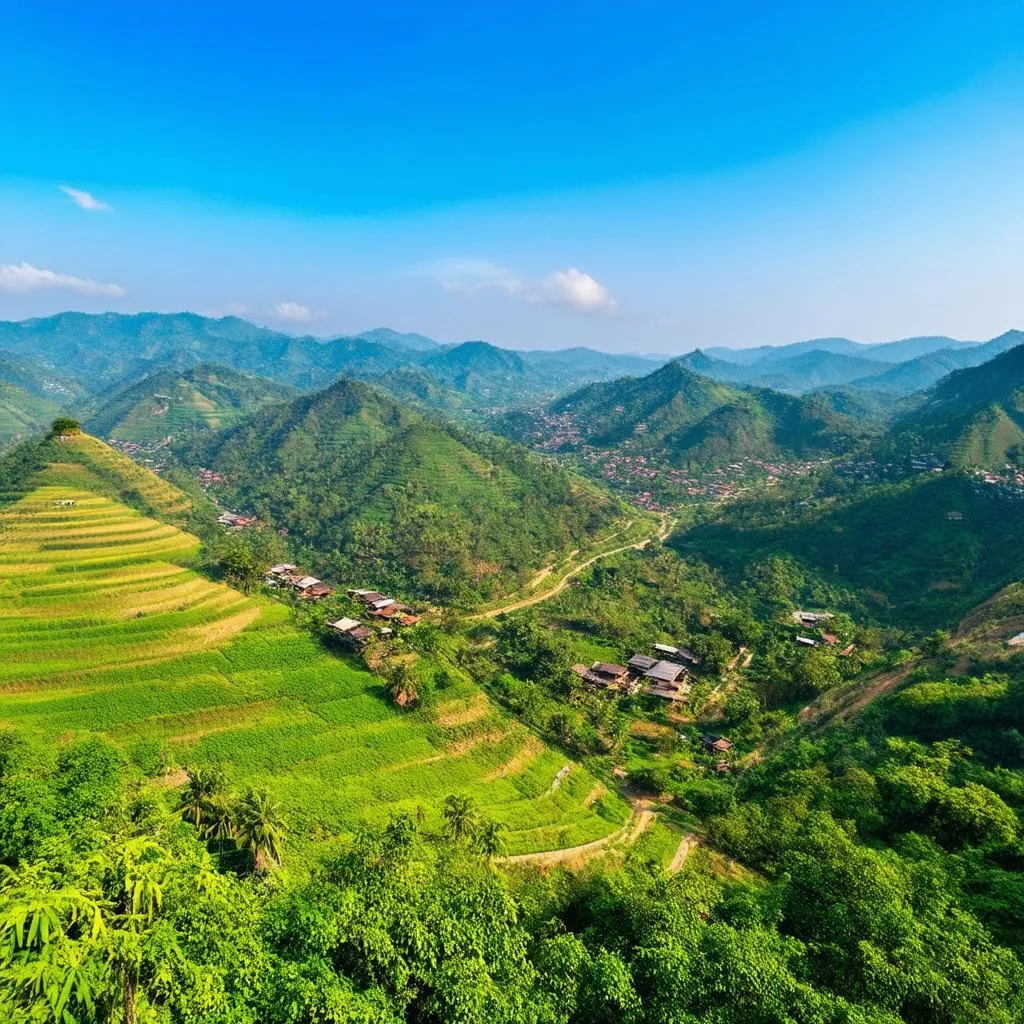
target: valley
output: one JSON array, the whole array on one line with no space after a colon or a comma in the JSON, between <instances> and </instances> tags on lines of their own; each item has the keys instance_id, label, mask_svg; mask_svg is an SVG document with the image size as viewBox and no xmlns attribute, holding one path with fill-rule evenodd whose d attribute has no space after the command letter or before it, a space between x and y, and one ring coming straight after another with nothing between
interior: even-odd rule
<instances>
[{"instance_id":1,"label":"valley","mask_svg":"<svg viewBox=\"0 0 1024 1024\"><path fill-rule=\"evenodd\" d=\"M765 1019L899 1022L972 1019L1015 1024L1020 945L1021 699L1024 630L1018 436L1020 350L999 352L895 401L860 388L858 375L872 362L908 373L913 360L972 360L983 346L912 338L882 352L826 339L821 348L628 364L577 350L549 356L505 352L478 342L442 347L421 335L290 341L245 325L157 318L115 323L118 345L90 347L100 388L40 386L33 418L0 462L0 930L54 844L92 852L66 858L68 883L115 906L124 872L152 872L167 900L150 918L108 916L104 929L153 937L163 927L202 965L222 1001L252 1020L284 1021L268 1000L307 1006L295 1024L331 1019L317 1008L322 990L349 1007L338 1021L383 1021L405 989L343 965L401 961L446 1009L406 1020L479 1019L456 1008L483 986L511 1024L592 1018L522 1015L547 1003L549 989L584 971L602 1008L618 990L651 1007L681 977L691 1018L739 1024L747 985L733 980L736 963L771 970L783 993ZM89 957L101 974L101 944L62 924L68 955ZM245 955L264 963L262 988L236 977ZM66 321L44 353L73 350L77 336ZM204 922L228 915L231 938L213 942ZM183 1005L142 979L149 1006ZM472 979L438 977L433 958L456 964ZM366 356L357 379L326 364ZM129 339L147 341L144 367L129 357ZM877 994L897 968L904 982L894 995ZM12 352L21 379L35 366L23 351Z\"/></svg>"}]
</instances>

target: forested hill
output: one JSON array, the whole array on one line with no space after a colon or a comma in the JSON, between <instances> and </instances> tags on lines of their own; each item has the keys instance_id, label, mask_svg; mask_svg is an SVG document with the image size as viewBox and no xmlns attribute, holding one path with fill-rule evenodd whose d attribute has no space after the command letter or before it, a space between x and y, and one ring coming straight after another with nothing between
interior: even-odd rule
<instances>
[{"instance_id":1,"label":"forested hill","mask_svg":"<svg viewBox=\"0 0 1024 1024\"><path fill-rule=\"evenodd\" d=\"M584 446L619 449L675 465L717 463L734 459L808 455L845 449L864 429L852 419L837 412L827 397L815 396L800 398L759 388L742 388L718 382L691 372L677 360L646 376L590 385L549 405L538 421L524 423L523 417L508 417L500 426L506 433L530 439L554 435L562 439L561 450L572 451Z\"/></svg>"},{"instance_id":2,"label":"forested hill","mask_svg":"<svg viewBox=\"0 0 1024 1024\"><path fill-rule=\"evenodd\" d=\"M221 494L229 504L254 511L284 530L311 566L340 580L389 587L453 602L504 592L544 566L554 554L580 547L600 532L609 530L622 509L615 500L504 440L465 431L449 423L418 414L363 383L344 379L321 392L258 412L231 429L191 441L180 453L188 464L211 468L228 480Z\"/></svg>"},{"instance_id":3,"label":"forested hill","mask_svg":"<svg viewBox=\"0 0 1024 1024\"><path fill-rule=\"evenodd\" d=\"M948 455L955 464L997 468L1009 462L1024 466L1024 332L1011 332L1019 337L1019 344L988 362L976 367L955 371L939 382L927 395L924 404L896 424L896 437L915 436L925 445Z\"/></svg>"},{"instance_id":4,"label":"forested hill","mask_svg":"<svg viewBox=\"0 0 1024 1024\"><path fill-rule=\"evenodd\" d=\"M84 416L85 427L92 433L105 438L134 441L146 441L170 435L177 436L197 430L209 430L232 424L246 414L269 404L288 400L296 395L294 388L252 375L209 364L204 364L184 371L163 370L123 386L112 388L89 403Z\"/></svg>"}]
</instances>

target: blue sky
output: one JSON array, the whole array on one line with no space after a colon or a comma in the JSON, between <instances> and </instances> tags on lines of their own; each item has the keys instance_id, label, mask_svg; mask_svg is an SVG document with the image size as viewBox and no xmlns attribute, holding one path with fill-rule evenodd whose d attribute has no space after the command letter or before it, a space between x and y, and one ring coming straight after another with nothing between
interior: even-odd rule
<instances>
[{"instance_id":1,"label":"blue sky","mask_svg":"<svg viewBox=\"0 0 1024 1024\"><path fill-rule=\"evenodd\" d=\"M0 135L0 318L41 315L64 308L233 312L286 329L328 335L386 324L451 340L476 336L519 348L589 344L613 350L674 352L711 344L750 345L840 334L869 340L938 332L979 339L1024 322L1024 4L1019 0L823 3L562 2L261 4L66 4L41 1L6 12L0 43L0 85L7 100Z\"/></svg>"}]
</instances>

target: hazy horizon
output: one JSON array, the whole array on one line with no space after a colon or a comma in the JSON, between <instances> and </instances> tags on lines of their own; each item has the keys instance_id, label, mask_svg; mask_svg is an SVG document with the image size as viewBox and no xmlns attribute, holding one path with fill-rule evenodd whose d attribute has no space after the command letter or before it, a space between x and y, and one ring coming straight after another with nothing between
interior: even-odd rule
<instances>
[{"instance_id":1,"label":"hazy horizon","mask_svg":"<svg viewBox=\"0 0 1024 1024\"><path fill-rule=\"evenodd\" d=\"M891 338L859 339L837 334L826 334L811 338L795 338L787 341L744 345L697 345L676 351L640 350L611 350L597 345L569 344L546 347L535 347L507 344L480 337L452 338L438 338L417 330L400 331L388 324L381 323L348 332L334 333L292 330L279 324L262 322L257 319L234 313L212 315L184 308L163 310L143 309L129 311L119 310L88 310L67 308L47 314L6 321L16 323L71 314L82 314L92 316L117 315L196 315L214 319L237 318L259 327L297 338L310 337L322 342L327 342L341 338L359 337L380 330L390 330L400 334L412 334L425 337L441 346L453 346L475 342L484 342L509 351L543 351L554 352L574 348L589 348L606 354L669 359L701 349L725 348L738 351L761 347L777 347L840 340L867 347L928 337L943 337L954 343L980 344L1019 328L1012 325L987 338L960 338L941 332L934 334L917 334Z\"/></svg>"}]
</instances>

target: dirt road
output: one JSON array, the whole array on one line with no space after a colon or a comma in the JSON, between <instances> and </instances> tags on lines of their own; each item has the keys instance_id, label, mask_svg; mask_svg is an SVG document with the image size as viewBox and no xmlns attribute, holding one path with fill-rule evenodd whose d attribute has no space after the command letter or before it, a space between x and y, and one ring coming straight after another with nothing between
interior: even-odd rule
<instances>
[{"instance_id":1,"label":"dirt road","mask_svg":"<svg viewBox=\"0 0 1024 1024\"><path fill-rule=\"evenodd\" d=\"M634 812L629 822L621 829L597 840L579 846L539 852L514 855L502 858L500 863L513 864L529 864L545 867L577 860L581 864L620 843L631 844L650 828L656 817L656 812L648 801L637 801L633 803Z\"/></svg>"},{"instance_id":2,"label":"dirt road","mask_svg":"<svg viewBox=\"0 0 1024 1024\"><path fill-rule=\"evenodd\" d=\"M663 541L671 530L672 522L668 516L664 516L659 531L641 541L624 545L615 549L600 553L571 568L554 587L539 594L517 600L501 607L478 613L467 618L475 620L494 617L547 601L564 591L572 578L599 560L610 557L631 549L639 550L644 548L653 540Z\"/></svg>"}]
</instances>

